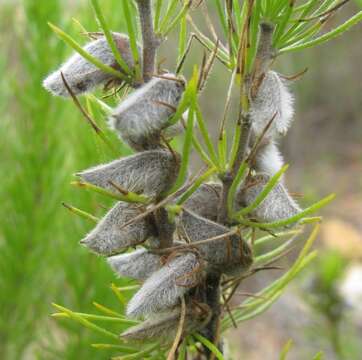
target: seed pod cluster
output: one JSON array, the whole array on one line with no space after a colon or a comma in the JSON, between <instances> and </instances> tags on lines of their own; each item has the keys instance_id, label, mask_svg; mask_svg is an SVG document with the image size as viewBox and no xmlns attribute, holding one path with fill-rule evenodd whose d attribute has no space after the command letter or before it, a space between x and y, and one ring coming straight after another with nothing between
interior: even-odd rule
<instances>
[{"instance_id":1,"label":"seed pod cluster","mask_svg":"<svg viewBox=\"0 0 362 360\"><path fill-rule=\"evenodd\" d=\"M69 58L59 69L49 75L43 82L44 88L54 95L66 97L70 95L62 79L61 74L62 73L71 90L76 96L91 91L96 87L112 81L119 82L119 79L108 73L101 70L77 53ZM90 42L82 48L92 56L96 58L102 63L122 72L122 70L118 64L105 37L103 35L98 39ZM112 35L117 48L122 58L130 69L134 69L134 61L132 55L128 36L114 32Z\"/></svg>"}]
</instances>

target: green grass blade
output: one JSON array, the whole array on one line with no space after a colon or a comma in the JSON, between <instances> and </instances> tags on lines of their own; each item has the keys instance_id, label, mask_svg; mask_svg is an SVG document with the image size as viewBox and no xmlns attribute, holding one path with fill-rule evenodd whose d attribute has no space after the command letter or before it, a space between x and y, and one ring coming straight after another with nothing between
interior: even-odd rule
<instances>
[{"instance_id":1,"label":"green grass blade","mask_svg":"<svg viewBox=\"0 0 362 360\"><path fill-rule=\"evenodd\" d=\"M185 19L188 11L191 5L191 1L186 1L183 6L181 10L164 31L162 34L165 36L167 36L175 27L180 21L180 20Z\"/></svg>"},{"instance_id":2,"label":"green grass blade","mask_svg":"<svg viewBox=\"0 0 362 360\"><path fill-rule=\"evenodd\" d=\"M119 51L118 50L112 35L108 27L100 7L98 3L98 0L91 0L91 3L95 12L98 21L103 31L108 43L117 62L125 73L131 75L131 72L127 64L122 57Z\"/></svg>"},{"instance_id":3,"label":"green grass blade","mask_svg":"<svg viewBox=\"0 0 362 360\"><path fill-rule=\"evenodd\" d=\"M70 310L66 308L59 305L53 303L52 305L57 309L67 314L69 317L78 322L82 325L90 329L117 340L119 339L118 335L111 332L97 325L96 325L82 317L82 316L78 315Z\"/></svg>"},{"instance_id":4,"label":"green grass blade","mask_svg":"<svg viewBox=\"0 0 362 360\"><path fill-rule=\"evenodd\" d=\"M161 13L163 2L163 0L157 0L156 3L155 7L154 22L154 28L156 33L160 32L159 31L159 25Z\"/></svg>"},{"instance_id":5,"label":"green grass blade","mask_svg":"<svg viewBox=\"0 0 362 360\"><path fill-rule=\"evenodd\" d=\"M97 223L100 219L93 215L75 207L65 203L64 201L62 204L62 205L72 213L73 213L81 217L91 221Z\"/></svg>"},{"instance_id":6,"label":"green grass blade","mask_svg":"<svg viewBox=\"0 0 362 360\"><path fill-rule=\"evenodd\" d=\"M227 161L227 137L226 132L224 129L220 135L218 142L218 157L221 171L224 172L226 171Z\"/></svg>"},{"instance_id":7,"label":"green grass blade","mask_svg":"<svg viewBox=\"0 0 362 360\"><path fill-rule=\"evenodd\" d=\"M123 80L129 82L129 80L127 76L107 65L102 63L101 61L96 58L92 56L81 47L71 36L67 34L59 28L52 24L48 23L49 27L68 45L74 49L78 53L87 60L101 70Z\"/></svg>"},{"instance_id":8,"label":"green grass blade","mask_svg":"<svg viewBox=\"0 0 362 360\"><path fill-rule=\"evenodd\" d=\"M260 223L254 222L247 220L241 219L239 220L241 224L248 225L252 227L263 228L267 229L281 227L290 225L302 219L306 216L318 210L326 205L330 202L335 198L335 194L331 194L323 199L307 208L295 215L287 219L273 222L269 223Z\"/></svg>"},{"instance_id":9,"label":"green grass blade","mask_svg":"<svg viewBox=\"0 0 362 360\"><path fill-rule=\"evenodd\" d=\"M208 170L196 180L194 184L186 191L185 191L177 201L176 204L180 206L181 205L199 188L201 184L205 182L209 177L215 173L216 173L217 169L216 167L213 167Z\"/></svg>"},{"instance_id":10,"label":"green grass blade","mask_svg":"<svg viewBox=\"0 0 362 360\"><path fill-rule=\"evenodd\" d=\"M120 194L122 193L117 194L113 192L87 182L81 181L74 181L70 183L72 185L89 190L93 191L100 194L116 200L132 203L137 203L148 204L150 200L146 197L146 196L131 192L129 192L126 194Z\"/></svg>"},{"instance_id":11,"label":"green grass blade","mask_svg":"<svg viewBox=\"0 0 362 360\"><path fill-rule=\"evenodd\" d=\"M215 355L216 359L221 360L225 360L222 354L213 343L212 343L207 339L201 335L195 332L194 337L206 347Z\"/></svg>"},{"instance_id":12,"label":"green grass blade","mask_svg":"<svg viewBox=\"0 0 362 360\"><path fill-rule=\"evenodd\" d=\"M179 64L183 55L185 52L186 48L187 28L186 16L183 16L180 21L179 41L178 46L178 55L177 64Z\"/></svg>"},{"instance_id":13,"label":"green grass blade","mask_svg":"<svg viewBox=\"0 0 362 360\"><path fill-rule=\"evenodd\" d=\"M207 128L200 109L199 105L196 103L195 104L196 119L202 137L205 143L207 150L208 150L208 154L213 162L216 164L219 164L218 158L215 150L213 145Z\"/></svg>"},{"instance_id":14,"label":"green grass blade","mask_svg":"<svg viewBox=\"0 0 362 360\"><path fill-rule=\"evenodd\" d=\"M194 110L193 105L189 111L186 131L183 148L182 153L182 158L179 173L177 178L174 184L168 194L170 194L176 191L181 187L185 180L187 176L188 167L192 144L194 117Z\"/></svg>"},{"instance_id":15,"label":"green grass blade","mask_svg":"<svg viewBox=\"0 0 362 360\"><path fill-rule=\"evenodd\" d=\"M247 163L245 162L241 164L235 177L230 188L227 198L227 207L229 216L232 217L234 210L234 201L235 197L239 184L240 184L245 172L247 168Z\"/></svg>"},{"instance_id":16,"label":"green grass blade","mask_svg":"<svg viewBox=\"0 0 362 360\"><path fill-rule=\"evenodd\" d=\"M161 347L160 346L159 342L148 347L144 350L137 353L123 356L112 357L112 360L137 360L135 359L143 360L147 357L146 356L153 352L157 347Z\"/></svg>"},{"instance_id":17,"label":"green grass blade","mask_svg":"<svg viewBox=\"0 0 362 360\"><path fill-rule=\"evenodd\" d=\"M237 212L234 217L239 217L247 214L253 211L254 210L262 203L277 184L284 173L285 173L289 166L290 165L286 164L275 174L272 176L263 189L258 195L253 202L253 203Z\"/></svg>"},{"instance_id":18,"label":"green grass blade","mask_svg":"<svg viewBox=\"0 0 362 360\"><path fill-rule=\"evenodd\" d=\"M279 360L287 360L287 356L293 344L292 340L290 339L283 347L282 351L280 355Z\"/></svg>"},{"instance_id":19,"label":"green grass blade","mask_svg":"<svg viewBox=\"0 0 362 360\"><path fill-rule=\"evenodd\" d=\"M159 29L159 33L163 34L167 25L168 22L175 12L178 2L177 0L169 0L167 9L166 10L165 14L161 22Z\"/></svg>"},{"instance_id":20,"label":"green grass blade","mask_svg":"<svg viewBox=\"0 0 362 360\"><path fill-rule=\"evenodd\" d=\"M123 318L108 316L90 314L77 312L71 312L75 315L83 318L84 319L98 321L111 322L115 322L128 325L135 325L139 324L139 322L134 320ZM52 317L59 318L71 318L70 314L69 313L62 311L64 312L56 313L52 314Z\"/></svg>"},{"instance_id":21,"label":"green grass blade","mask_svg":"<svg viewBox=\"0 0 362 360\"><path fill-rule=\"evenodd\" d=\"M326 42L342 34L348 30L353 26L359 23L362 19L362 11L360 11L344 23L341 25L321 36L315 39L294 46L290 46L283 48L279 51L279 54L283 54L288 52L292 52L301 50L318 45Z\"/></svg>"},{"instance_id":22,"label":"green grass blade","mask_svg":"<svg viewBox=\"0 0 362 360\"><path fill-rule=\"evenodd\" d=\"M135 66L135 73L136 79L141 79L140 59L138 51L137 40L136 32L133 26L132 18L129 6L128 1L121 1L125 18L128 33L130 41L130 45Z\"/></svg>"},{"instance_id":23,"label":"green grass blade","mask_svg":"<svg viewBox=\"0 0 362 360\"><path fill-rule=\"evenodd\" d=\"M139 351L137 348L133 348L128 346L113 344L91 344L92 347L98 350L109 350L113 349L123 353L126 354L131 354L135 353Z\"/></svg>"},{"instance_id":24,"label":"green grass blade","mask_svg":"<svg viewBox=\"0 0 362 360\"><path fill-rule=\"evenodd\" d=\"M264 254L255 257L254 264L254 266L269 262L270 261L282 254L283 252L287 250L290 245L295 241L295 237L292 237L292 238L282 244L274 249Z\"/></svg>"}]
</instances>

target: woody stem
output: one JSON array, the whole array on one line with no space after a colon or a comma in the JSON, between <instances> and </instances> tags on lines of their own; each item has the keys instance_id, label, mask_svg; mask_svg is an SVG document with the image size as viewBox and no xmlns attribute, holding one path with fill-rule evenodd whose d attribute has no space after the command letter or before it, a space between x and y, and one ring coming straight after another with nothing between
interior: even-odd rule
<instances>
[{"instance_id":1,"label":"woody stem","mask_svg":"<svg viewBox=\"0 0 362 360\"><path fill-rule=\"evenodd\" d=\"M145 83L150 80L155 69L155 63L156 51L160 43L154 32L153 23L152 8L150 0L136 0L137 3L140 20L142 34L143 46L143 79Z\"/></svg>"}]
</instances>

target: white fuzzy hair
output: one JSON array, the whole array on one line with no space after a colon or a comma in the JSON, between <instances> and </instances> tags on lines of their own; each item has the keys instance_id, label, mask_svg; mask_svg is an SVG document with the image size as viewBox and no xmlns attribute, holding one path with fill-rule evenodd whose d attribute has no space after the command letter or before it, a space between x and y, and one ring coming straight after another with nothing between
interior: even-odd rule
<instances>
[{"instance_id":1,"label":"white fuzzy hair","mask_svg":"<svg viewBox=\"0 0 362 360\"><path fill-rule=\"evenodd\" d=\"M269 71L266 74L258 90L256 97L252 100L250 110L252 129L255 135L259 137L273 116L276 115L270 127L265 136L266 138L275 139L281 135L285 135L291 124L294 112L293 105L293 97L287 88L285 83L275 71Z\"/></svg>"},{"instance_id":2,"label":"white fuzzy hair","mask_svg":"<svg viewBox=\"0 0 362 360\"><path fill-rule=\"evenodd\" d=\"M131 146L137 149L141 148L147 141L150 137L159 135L167 125L168 120L176 108L184 90L184 85L178 80L174 74L164 74L165 78L154 77L147 83L132 93L125 99L123 99L113 113L109 120L110 126L119 133L120 137ZM176 79L174 80L166 79L166 77Z\"/></svg>"},{"instance_id":3,"label":"white fuzzy hair","mask_svg":"<svg viewBox=\"0 0 362 360\"><path fill-rule=\"evenodd\" d=\"M148 196L157 196L172 184L172 180L177 174L177 162L173 154L166 150L152 150L142 152L117 160L111 162L107 164L102 164L80 172L76 174L83 180L97 186L104 188L117 194L117 190L108 181L112 181L126 190L144 194Z\"/></svg>"},{"instance_id":4,"label":"white fuzzy hair","mask_svg":"<svg viewBox=\"0 0 362 360\"><path fill-rule=\"evenodd\" d=\"M97 86L105 83L113 78L113 75L104 72L88 61L79 54L75 53L57 70L49 75L43 82L43 87L54 95L67 97L69 94L65 86L61 77L62 72L68 85L74 94L76 95L91 91ZM84 46L84 50L104 64L115 68L119 67L105 37L100 38L90 42ZM118 33L113 33L114 39L123 59L129 67L133 67L133 58L130 50L129 39L126 35Z\"/></svg>"},{"instance_id":5,"label":"white fuzzy hair","mask_svg":"<svg viewBox=\"0 0 362 360\"><path fill-rule=\"evenodd\" d=\"M148 238L153 235L153 227L145 218L122 228L125 223L139 215L141 211L137 205L122 202L118 202L99 222L96 226L80 243L98 254L105 255L111 255L120 251L130 246L134 246L143 242Z\"/></svg>"},{"instance_id":6,"label":"white fuzzy hair","mask_svg":"<svg viewBox=\"0 0 362 360\"><path fill-rule=\"evenodd\" d=\"M168 262L160 269L152 274L146 281L141 288L133 297L128 304L127 311L127 315L134 317L140 317L164 310L175 305L179 302L179 298L189 290L188 284L195 282L198 275L196 273L192 275L192 272L198 267L199 263L196 255L192 253L185 253L174 258Z\"/></svg>"},{"instance_id":7,"label":"white fuzzy hair","mask_svg":"<svg viewBox=\"0 0 362 360\"><path fill-rule=\"evenodd\" d=\"M145 280L153 273L161 267L161 259L160 255L150 253L147 249L142 248L134 251L130 253L117 255L106 258L108 263L118 276L123 277L129 277L138 280Z\"/></svg>"},{"instance_id":8,"label":"white fuzzy hair","mask_svg":"<svg viewBox=\"0 0 362 360\"><path fill-rule=\"evenodd\" d=\"M251 213L258 220L264 222L272 222L286 219L299 213L301 210L299 206L294 199L292 199L284 185L279 182L269 193L262 203ZM237 202L241 207L248 206L254 202L256 198L266 185L270 178L269 174L258 174L250 180L253 183L249 186L247 185L245 189L240 190L237 196Z\"/></svg>"}]
</instances>

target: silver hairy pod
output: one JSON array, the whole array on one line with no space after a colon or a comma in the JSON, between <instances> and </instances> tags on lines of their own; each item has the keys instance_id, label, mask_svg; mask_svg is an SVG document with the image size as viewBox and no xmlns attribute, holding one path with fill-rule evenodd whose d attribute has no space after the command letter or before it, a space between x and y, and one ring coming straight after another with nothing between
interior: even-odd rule
<instances>
[{"instance_id":1,"label":"silver hairy pod","mask_svg":"<svg viewBox=\"0 0 362 360\"><path fill-rule=\"evenodd\" d=\"M252 253L250 248L246 242L237 234L233 234L196 245L195 246L200 253L203 260L207 261L208 269L230 275L240 274L249 268L252 263ZM221 236L230 232L229 228L204 218L188 210L184 209L178 225L179 233L192 243L210 239Z\"/></svg>"},{"instance_id":2,"label":"silver hairy pod","mask_svg":"<svg viewBox=\"0 0 362 360\"><path fill-rule=\"evenodd\" d=\"M132 341L140 341L157 339L166 342L173 341L176 335L180 322L181 314L181 310L179 307L174 310L158 314L148 319L140 324L127 329L127 330L120 335L121 339ZM200 330L207 324L211 316L211 312L206 304L202 304L202 309L195 306L193 308L191 304L187 304L185 318L182 333L183 336L192 332Z\"/></svg>"},{"instance_id":3,"label":"silver hairy pod","mask_svg":"<svg viewBox=\"0 0 362 360\"><path fill-rule=\"evenodd\" d=\"M143 211L136 205L122 202L118 202L99 222L96 226L80 243L98 254L105 255L112 255L128 247L137 245L143 242L151 236L153 236L155 231L151 223L145 218L124 227L122 226L137 216Z\"/></svg>"},{"instance_id":4,"label":"silver hairy pod","mask_svg":"<svg viewBox=\"0 0 362 360\"><path fill-rule=\"evenodd\" d=\"M184 90L184 82L176 77L174 74L164 74L162 78L155 77L132 93L125 99L124 98L115 110L110 118L110 124L113 129L117 131L121 138L136 150L148 149L158 143L161 131L167 127L169 118L174 112L178 105L180 99Z\"/></svg>"},{"instance_id":5,"label":"silver hairy pod","mask_svg":"<svg viewBox=\"0 0 362 360\"><path fill-rule=\"evenodd\" d=\"M116 273L121 277L127 277L138 280L145 280L153 273L161 267L161 258L159 255L150 253L148 250L143 248L134 251L130 253L116 255L107 258L107 262Z\"/></svg>"},{"instance_id":6,"label":"silver hairy pod","mask_svg":"<svg viewBox=\"0 0 362 360\"><path fill-rule=\"evenodd\" d=\"M255 168L258 173L265 173L271 176L275 175L284 165L284 161L282 156L275 142L272 141L262 146L261 146L256 155L255 162Z\"/></svg>"},{"instance_id":7,"label":"silver hairy pod","mask_svg":"<svg viewBox=\"0 0 362 360\"><path fill-rule=\"evenodd\" d=\"M119 80L112 75L101 70L81 56L80 54L76 53L69 58L59 69L49 75L43 82L44 88L56 96L70 96L62 80L61 73L63 73L65 80L74 94L77 95L91 91L96 87L112 80ZM84 46L84 50L104 64L110 66L115 69L121 71L121 69L116 60L107 42L106 38L104 36L91 42ZM120 54L129 68L133 68L134 64L128 36L118 33L113 33L113 38Z\"/></svg>"},{"instance_id":8,"label":"silver hairy pod","mask_svg":"<svg viewBox=\"0 0 362 360\"><path fill-rule=\"evenodd\" d=\"M164 266L154 273L148 278L140 289L133 297L128 304L127 311L127 315L133 317L140 317L165 310L178 304L180 297L186 293L189 289L197 284L201 275L199 270L200 264L198 257L193 252L188 252L176 256L167 262Z\"/></svg>"},{"instance_id":9,"label":"silver hairy pod","mask_svg":"<svg viewBox=\"0 0 362 360\"><path fill-rule=\"evenodd\" d=\"M279 182L269 193L262 203L250 214L261 222L272 222L286 219L299 213L301 210L298 204L292 199L284 185ZM270 179L270 176L266 174L258 174L252 177L249 182L245 184L245 187L239 190L236 196L236 203L238 207L246 207L253 203Z\"/></svg>"},{"instance_id":10,"label":"silver hairy pod","mask_svg":"<svg viewBox=\"0 0 362 360\"><path fill-rule=\"evenodd\" d=\"M290 126L294 112L293 107L293 99L284 82L276 72L272 71L268 71L260 85L255 98L251 100L250 109L250 113L252 126L252 130L255 136L260 136L271 119L273 119L272 123L265 135L265 138L274 139L281 135L285 135Z\"/></svg>"},{"instance_id":11,"label":"silver hairy pod","mask_svg":"<svg viewBox=\"0 0 362 360\"><path fill-rule=\"evenodd\" d=\"M194 212L199 215L209 220L216 221L218 210L219 199L221 191L221 184L215 183L205 183L200 186L190 197L183 205L187 209Z\"/></svg>"},{"instance_id":12,"label":"silver hairy pod","mask_svg":"<svg viewBox=\"0 0 362 360\"><path fill-rule=\"evenodd\" d=\"M76 174L84 181L100 187L104 188L117 194L117 191L112 183L117 185L126 190L138 193L142 193L151 197L156 197L169 188L177 176L178 172L178 160L175 155L166 150L159 149L141 152L112 162L107 164L97 166L80 172Z\"/></svg>"}]
</instances>

